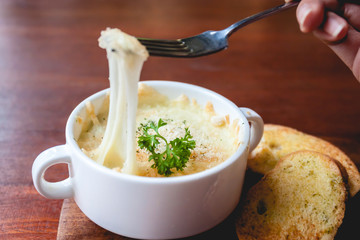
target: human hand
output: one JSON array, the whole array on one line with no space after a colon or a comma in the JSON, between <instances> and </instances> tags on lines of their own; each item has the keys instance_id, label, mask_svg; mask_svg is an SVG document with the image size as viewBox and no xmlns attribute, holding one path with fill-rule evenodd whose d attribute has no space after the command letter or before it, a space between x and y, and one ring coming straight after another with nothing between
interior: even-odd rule
<instances>
[{"instance_id":1,"label":"human hand","mask_svg":"<svg viewBox=\"0 0 360 240\"><path fill-rule=\"evenodd\" d=\"M296 13L301 32L307 33L311 32L318 38L327 44L343 61L352 71L355 77L360 81L360 5L360 0L302 0L299 4Z\"/></svg>"}]
</instances>

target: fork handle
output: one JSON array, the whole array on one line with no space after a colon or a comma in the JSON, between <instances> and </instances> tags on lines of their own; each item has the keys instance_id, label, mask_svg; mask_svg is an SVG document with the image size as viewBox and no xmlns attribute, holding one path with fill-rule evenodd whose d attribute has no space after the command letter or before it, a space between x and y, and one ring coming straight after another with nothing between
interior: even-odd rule
<instances>
[{"instance_id":1,"label":"fork handle","mask_svg":"<svg viewBox=\"0 0 360 240\"><path fill-rule=\"evenodd\" d=\"M296 6L299 4L300 0L293 0L293 1L285 3L281 5L271 8L243 19L233 24L227 28L223 30L222 30L225 34L228 37L239 29L247 25L264 18L272 15L276 13L281 12L288 9Z\"/></svg>"}]
</instances>

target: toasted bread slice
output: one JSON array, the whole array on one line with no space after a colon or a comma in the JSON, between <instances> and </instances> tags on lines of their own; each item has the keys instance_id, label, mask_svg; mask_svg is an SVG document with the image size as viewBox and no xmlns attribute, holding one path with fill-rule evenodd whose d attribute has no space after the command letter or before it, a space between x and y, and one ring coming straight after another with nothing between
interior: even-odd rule
<instances>
[{"instance_id":1,"label":"toasted bread slice","mask_svg":"<svg viewBox=\"0 0 360 240\"><path fill-rule=\"evenodd\" d=\"M319 138L312 136L291 128L279 125L269 124L265 124L264 129L264 134L260 143L250 155L248 161L249 168L258 173L264 174L273 168L279 160L282 157L290 153L301 150L311 150L326 154L340 162L346 170L349 176L349 188L350 196L354 196L360 189L360 175L356 166L345 153L335 146L328 142Z\"/></svg>"},{"instance_id":2,"label":"toasted bread slice","mask_svg":"<svg viewBox=\"0 0 360 240\"><path fill-rule=\"evenodd\" d=\"M236 228L239 239L258 239L265 240L272 239L276 240L287 239L333 239L342 221L345 211L345 202L347 193L342 174L335 160L326 155L317 152L309 151L299 151L288 155L280 160L276 166L270 171L256 184L250 189L245 199L244 206L237 219Z\"/></svg>"}]
</instances>

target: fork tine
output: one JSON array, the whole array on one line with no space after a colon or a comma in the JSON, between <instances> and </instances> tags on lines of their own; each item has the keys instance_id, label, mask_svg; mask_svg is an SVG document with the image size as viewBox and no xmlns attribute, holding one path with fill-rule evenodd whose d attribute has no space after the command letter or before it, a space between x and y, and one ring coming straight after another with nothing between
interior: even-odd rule
<instances>
[{"instance_id":1,"label":"fork tine","mask_svg":"<svg viewBox=\"0 0 360 240\"><path fill-rule=\"evenodd\" d=\"M172 51L154 50L150 50L148 49L149 54L152 56L156 56L171 57L190 57L192 56L188 53L192 53L189 51Z\"/></svg>"},{"instance_id":2,"label":"fork tine","mask_svg":"<svg viewBox=\"0 0 360 240\"><path fill-rule=\"evenodd\" d=\"M144 45L148 51L157 51L174 52L189 52L189 48L185 46L173 47L164 46L160 46Z\"/></svg>"},{"instance_id":3,"label":"fork tine","mask_svg":"<svg viewBox=\"0 0 360 240\"><path fill-rule=\"evenodd\" d=\"M141 38L137 38L140 42L142 44L146 46L150 46L165 47L171 47L180 48L184 46L185 44L182 40L178 39L179 40L171 40L155 39Z\"/></svg>"},{"instance_id":4,"label":"fork tine","mask_svg":"<svg viewBox=\"0 0 360 240\"><path fill-rule=\"evenodd\" d=\"M148 39L139 39L140 43L144 45L147 49L148 50L156 50L163 51L161 50L168 51L187 51L187 47L185 43L183 41L179 40L168 40Z\"/></svg>"},{"instance_id":5,"label":"fork tine","mask_svg":"<svg viewBox=\"0 0 360 240\"><path fill-rule=\"evenodd\" d=\"M146 38L138 38L141 44L142 44L146 47L149 52L150 55L157 56L173 56L183 57L188 55L191 51L188 47L185 42L180 39L176 40L153 39Z\"/></svg>"}]
</instances>

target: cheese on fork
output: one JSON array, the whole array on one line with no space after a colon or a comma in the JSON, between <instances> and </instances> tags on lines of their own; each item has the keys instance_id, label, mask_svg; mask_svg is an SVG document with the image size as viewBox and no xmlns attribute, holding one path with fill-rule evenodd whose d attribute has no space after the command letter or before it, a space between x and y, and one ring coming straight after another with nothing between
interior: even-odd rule
<instances>
[{"instance_id":1,"label":"cheese on fork","mask_svg":"<svg viewBox=\"0 0 360 240\"><path fill-rule=\"evenodd\" d=\"M107 56L109 64L110 98L109 112L107 126L100 146L97 148L93 158L97 162L108 167L121 167L123 173L136 174L135 154L136 152L136 138L135 134L136 130L136 119L138 83L142 66L148 55L145 47L141 45L136 38L126 34L118 29L108 29L102 31L99 40L99 46L107 50Z\"/></svg>"}]
</instances>

